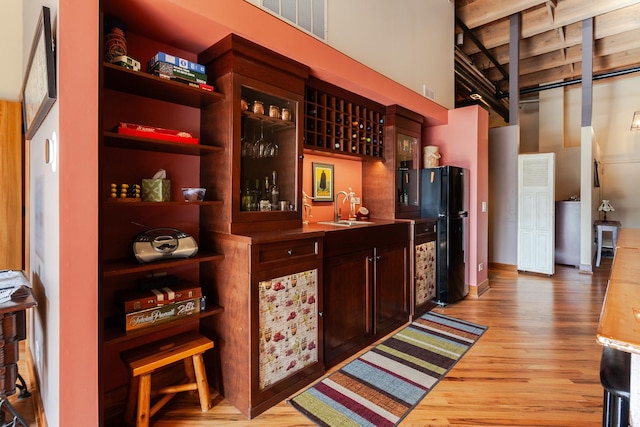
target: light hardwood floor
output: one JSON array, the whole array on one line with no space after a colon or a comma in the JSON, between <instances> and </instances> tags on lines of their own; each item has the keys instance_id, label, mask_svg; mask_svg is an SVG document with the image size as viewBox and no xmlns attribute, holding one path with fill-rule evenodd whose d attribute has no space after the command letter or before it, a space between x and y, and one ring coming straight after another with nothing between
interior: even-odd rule
<instances>
[{"instance_id":1,"label":"light hardwood floor","mask_svg":"<svg viewBox=\"0 0 640 427\"><path fill-rule=\"evenodd\" d=\"M433 311L489 326L488 330L447 375L402 422L400 426L581 426L597 426L601 424L602 390L599 380L599 361L602 347L596 342L596 330L612 259L608 258L593 274L581 274L576 268L556 266L556 274L551 277L500 270L490 270L491 289L478 299L469 299ZM188 396L174 403L153 425L159 427L227 425L240 426L309 426L314 425L284 401L249 422L223 400L215 400L215 407L206 414L201 414L196 400Z\"/></svg>"},{"instance_id":2,"label":"light hardwood floor","mask_svg":"<svg viewBox=\"0 0 640 427\"><path fill-rule=\"evenodd\" d=\"M556 266L556 273L552 278L533 274L519 274L514 271L489 270L491 289L478 299L468 299L433 311L489 326L488 330L447 375L399 425L404 426L581 426L600 426L602 410L602 390L599 380L600 345L596 343L596 330L612 259L606 258L593 275L581 273L575 268ZM182 393L152 420L152 427L209 426L313 426L311 422L284 401L250 421L219 397L214 400L214 407L205 415L200 411L197 397Z\"/></svg>"}]
</instances>

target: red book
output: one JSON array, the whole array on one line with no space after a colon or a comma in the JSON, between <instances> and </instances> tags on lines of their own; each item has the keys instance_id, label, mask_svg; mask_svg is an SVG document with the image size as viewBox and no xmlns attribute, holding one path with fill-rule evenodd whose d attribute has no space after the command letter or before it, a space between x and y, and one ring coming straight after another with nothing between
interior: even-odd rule
<instances>
[{"instance_id":1,"label":"red book","mask_svg":"<svg viewBox=\"0 0 640 427\"><path fill-rule=\"evenodd\" d=\"M118 134L137 136L140 137L192 144L198 144L199 142L198 138L193 137L190 133L182 131L167 129L156 127L136 124L121 122L118 128Z\"/></svg>"},{"instance_id":2,"label":"red book","mask_svg":"<svg viewBox=\"0 0 640 427\"><path fill-rule=\"evenodd\" d=\"M198 298L202 296L201 287L194 284L184 282L177 286L171 287L166 287L148 290L136 290L119 293L117 296L118 305L122 308L125 313L129 313L150 308L162 306L171 303L182 301L187 299Z\"/></svg>"}]
</instances>

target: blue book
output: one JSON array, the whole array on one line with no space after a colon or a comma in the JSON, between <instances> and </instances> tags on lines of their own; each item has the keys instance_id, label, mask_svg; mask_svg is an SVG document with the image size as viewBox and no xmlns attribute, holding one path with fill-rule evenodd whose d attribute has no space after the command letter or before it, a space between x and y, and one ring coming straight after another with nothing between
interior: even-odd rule
<instances>
[{"instance_id":1,"label":"blue book","mask_svg":"<svg viewBox=\"0 0 640 427\"><path fill-rule=\"evenodd\" d=\"M171 64L180 67L184 68L200 73L206 74L206 70L204 65L199 64L189 61L185 59L173 56L163 52L158 52L154 57L149 60L147 65L148 69L152 69L157 62L163 62Z\"/></svg>"}]
</instances>

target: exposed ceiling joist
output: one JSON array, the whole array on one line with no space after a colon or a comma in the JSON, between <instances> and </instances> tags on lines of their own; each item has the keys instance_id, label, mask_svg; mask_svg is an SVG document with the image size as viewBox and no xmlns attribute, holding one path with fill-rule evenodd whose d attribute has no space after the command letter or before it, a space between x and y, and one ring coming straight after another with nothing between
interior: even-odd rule
<instances>
[{"instance_id":1,"label":"exposed ceiling joist","mask_svg":"<svg viewBox=\"0 0 640 427\"><path fill-rule=\"evenodd\" d=\"M640 0L609 0L605 1L579 0L455 0L458 26L456 32L466 31L463 43L459 47L471 63L493 86L493 92L501 97L508 91L508 78L503 70L509 70L509 17L518 12L522 19L522 36L519 49L520 58L518 79L520 90L544 86L553 82L572 81L582 76L582 20L594 18L593 72L606 78L624 70L635 71L640 62ZM467 102L470 92L461 85L457 95L457 102ZM463 71L465 67L460 67L456 75Z\"/></svg>"}]
</instances>

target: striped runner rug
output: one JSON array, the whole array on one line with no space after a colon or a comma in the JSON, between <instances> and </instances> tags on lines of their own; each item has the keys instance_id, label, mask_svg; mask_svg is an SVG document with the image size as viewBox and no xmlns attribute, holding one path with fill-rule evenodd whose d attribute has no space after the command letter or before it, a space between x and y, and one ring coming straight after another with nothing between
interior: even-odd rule
<instances>
[{"instance_id":1,"label":"striped runner rug","mask_svg":"<svg viewBox=\"0 0 640 427\"><path fill-rule=\"evenodd\" d=\"M320 426L396 426L446 374L488 328L433 312L428 312L405 328L338 370L289 400L291 405Z\"/></svg>"}]
</instances>

